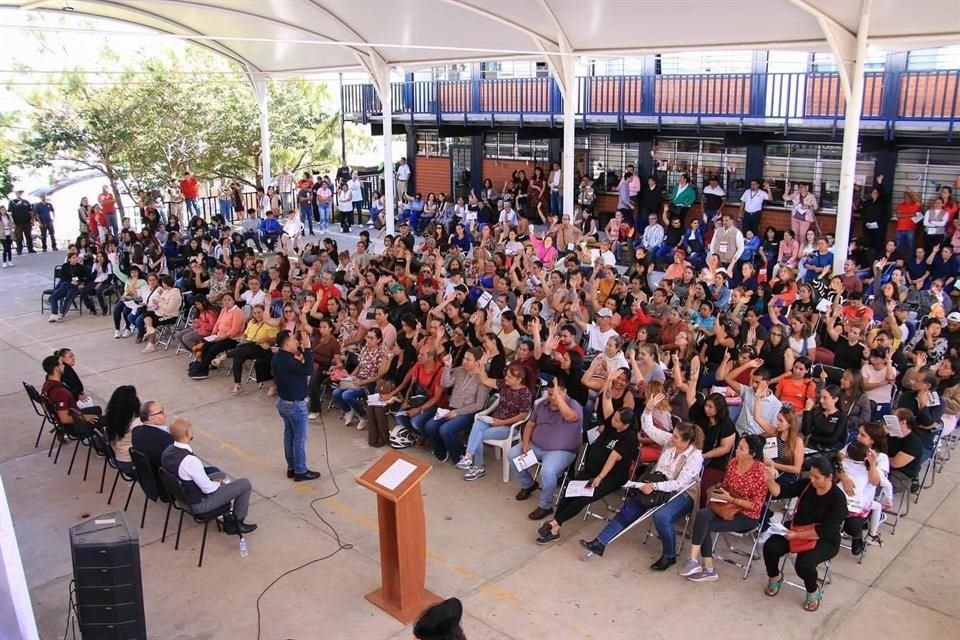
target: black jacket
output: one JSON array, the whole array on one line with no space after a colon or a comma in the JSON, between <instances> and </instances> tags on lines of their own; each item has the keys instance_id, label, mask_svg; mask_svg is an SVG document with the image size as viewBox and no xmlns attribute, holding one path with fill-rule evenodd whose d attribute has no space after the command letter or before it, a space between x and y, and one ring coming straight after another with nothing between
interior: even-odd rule
<instances>
[{"instance_id":1,"label":"black jacket","mask_svg":"<svg viewBox=\"0 0 960 640\"><path fill-rule=\"evenodd\" d=\"M33 207L30 202L21 198L10 200L9 207L9 211L15 224L20 225L31 223L31 218L33 211Z\"/></svg>"},{"instance_id":2,"label":"black jacket","mask_svg":"<svg viewBox=\"0 0 960 640\"><path fill-rule=\"evenodd\" d=\"M154 470L157 471L161 464L161 457L166 448L173 444L174 441L171 435L166 431L153 425L142 424L133 428L132 435L132 447L145 454Z\"/></svg>"}]
</instances>

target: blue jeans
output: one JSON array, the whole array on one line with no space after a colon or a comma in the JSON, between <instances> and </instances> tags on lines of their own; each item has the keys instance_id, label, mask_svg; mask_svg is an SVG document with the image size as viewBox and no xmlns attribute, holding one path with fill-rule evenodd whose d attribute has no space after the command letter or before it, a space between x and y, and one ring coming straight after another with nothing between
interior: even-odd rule
<instances>
[{"instance_id":1,"label":"blue jeans","mask_svg":"<svg viewBox=\"0 0 960 640\"><path fill-rule=\"evenodd\" d=\"M309 229L309 234L313 235L313 224L312 205L308 204L301 204L300 209L300 219L305 229Z\"/></svg>"},{"instance_id":2,"label":"blue jeans","mask_svg":"<svg viewBox=\"0 0 960 640\"><path fill-rule=\"evenodd\" d=\"M186 209L188 213L194 215L199 216L201 215L197 199L195 198L189 198L185 199ZM229 222L232 218L232 216L224 215L225 219Z\"/></svg>"},{"instance_id":3,"label":"blue jeans","mask_svg":"<svg viewBox=\"0 0 960 640\"><path fill-rule=\"evenodd\" d=\"M319 222L321 230L325 230L329 225L331 217L331 204L329 203L322 203L318 204L319 216Z\"/></svg>"},{"instance_id":4,"label":"blue jeans","mask_svg":"<svg viewBox=\"0 0 960 640\"><path fill-rule=\"evenodd\" d=\"M431 407L423 410L423 412L411 417L407 415L400 415L395 417L397 423L404 427L412 429L421 434L425 433L425 426L434 416L436 412L436 407Z\"/></svg>"},{"instance_id":5,"label":"blue jeans","mask_svg":"<svg viewBox=\"0 0 960 640\"><path fill-rule=\"evenodd\" d=\"M472 457L474 465L480 466L484 466L484 450L483 439L500 440L507 438L510 432L510 426L493 426L488 422L475 418L469 434L466 450Z\"/></svg>"},{"instance_id":6,"label":"blue jeans","mask_svg":"<svg viewBox=\"0 0 960 640\"><path fill-rule=\"evenodd\" d=\"M123 319L125 327L124 328L129 329L134 324L137 313L134 311L129 309L122 301L118 301L113 308L113 317L116 330L120 330L121 319Z\"/></svg>"},{"instance_id":7,"label":"blue jeans","mask_svg":"<svg viewBox=\"0 0 960 640\"><path fill-rule=\"evenodd\" d=\"M307 402L302 400L288 401L278 398L276 403L277 409L284 422L284 451L287 468L298 474L306 473L307 469L305 447L308 425L308 411Z\"/></svg>"},{"instance_id":8,"label":"blue jeans","mask_svg":"<svg viewBox=\"0 0 960 640\"><path fill-rule=\"evenodd\" d=\"M426 435L432 445L434 454L439 459L443 459L448 453L455 462L463 455L464 447L460 434L472 425L475 413L459 414L451 419L434 417L426 423L425 428Z\"/></svg>"},{"instance_id":9,"label":"blue jeans","mask_svg":"<svg viewBox=\"0 0 960 640\"><path fill-rule=\"evenodd\" d=\"M111 214L106 214L107 226L111 229L112 233L115 237L119 236L119 231L118 216L115 212Z\"/></svg>"},{"instance_id":10,"label":"blue jeans","mask_svg":"<svg viewBox=\"0 0 960 640\"><path fill-rule=\"evenodd\" d=\"M68 311L73 300L79 292L78 288L67 281L61 281L51 294L48 299L51 311L54 315L58 314L65 315Z\"/></svg>"},{"instance_id":11,"label":"blue jeans","mask_svg":"<svg viewBox=\"0 0 960 640\"><path fill-rule=\"evenodd\" d=\"M550 191L550 206L551 212L555 215L559 216L562 211L562 196L560 191Z\"/></svg>"},{"instance_id":12,"label":"blue jeans","mask_svg":"<svg viewBox=\"0 0 960 640\"><path fill-rule=\"evenodd\" d=\"M218 201L219 207L219 214L223 217L225 221L231 221L232 217L232 213L233 209L231 200L229 199L220 198Z\"/></svg>"},{"instance_id":13,"label":"blue jeans","mask_svg":"<svg viewBox=\"0 0 960 640\"><path fill-rule=\"evenodd\" d=\"M660 508L653 516L654 524L661 541L663 556L671 558L676 557L676 540L675 523L691 512L694 504L689 495L685 494L675 498ZM604 528L597 536L597 540L606 546L619 534L631 524L641 517L648 510L640 503L639 498L635 497L626 501L618 514Z\"/></svg>"},{"instance_id":14,"label":"blue jeans","mask_svg":"<svg viewBox=\"0 0 960 640\"><path fill-rule=\"evenodd\" d=\"M655 263L672 262L673 260L673 255L676 251L676 247L663 243L652 249L652 257Z\"/></svg>"},{"instance_id":15,"label":"blue jeans","mask_svg":"<svg viewBox=\"0 0 960 640\"><path fill-rule=\"evenodd\" d=\"M558 478L576 459L576 452L559 450L547 451L531 443L531 449L541 464L539 477L541 485L541 489L538 501L538 506L544 509L551 509ZM510 464L511 472L518 477L522 488L528 489L534 486L535 481L531 472L532 468L517 472L516 465ZM522 443L517 443L507 454L511 461L522 454Z\"/></svg>"},{"instance_id":16,"label":"blue jeans","mask_svg":"<svg viewBox=\"0 0 960 640\"><path fill-rule=\"evenodd\" d=\"M909 256L913 256L915 239L915 231L898 231L896 233L896 245L903 255Z\"/></svg>"},{"instance_id":17,"label":"blue jeans","mask_svg":"<svg viewBox=\"0 0 960 640\"><path fill-rule=\"evenodd\" d=\"M280 195L281 199L282 211L284 214L291 210L292 206L292 192L281 192Z\"/></svg>"},{"instance_id":18,"label":"blue jeans","mask_svg":"<svg viewBox=\"0 0 960 640\"><path fill-rule=\"evenodd\" d=\"M352 388L344 389L338 388L333 391L333 399L346 411L351 410L360 417L364 417L366 413L363 407L362 400L367 394L366 388Z\"/></svg>"}]
</instances>

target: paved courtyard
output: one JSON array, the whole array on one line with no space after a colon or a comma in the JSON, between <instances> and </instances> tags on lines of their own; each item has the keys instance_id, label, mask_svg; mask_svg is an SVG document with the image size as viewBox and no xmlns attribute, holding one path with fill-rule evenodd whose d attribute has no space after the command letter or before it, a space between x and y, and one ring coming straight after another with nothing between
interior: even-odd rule
<instances>
[{"instance_id":1,"label":"paved courtyard","mask_svg":"<svg viewBox=\"0 0 960 640\"><path fill-rule=\"evenodd\" d=\"M84 483L81 464L68 478L66 459L54 467L44 444L34 449L38 423L19 382L42 383L41 360L56 348L69 347L77 353L78 373L102 406L117 384L135 384L142 400L159 399L170 414L190 418L196 429L195 451L232 475L249 477L255 492L249 519L261 525L249 538L250 556L241 559L236 539L210 531L203 568L196 567L202 529L185 522L180 551L160 542L164 509L151 504L140 537L148 633L159 640L255 639L274 640L407 639L411 631L362 598L380 584L375 498L354 479L384 452L367 447L365 434L344 426L337 410L312 423L308 449L309 465L323 473L322 481L296 485L285 478L280 420L271 401L251 384L235 399L227 377L216 372L206 381L191 381L186 374L186 356L162 351L144 356L132 340L113 340L110 320L71 313L65 323L49 324L38 314L40 294L62 254L26 256L0 274L0 408L5 434L0 451L0 473L7 491L41 637L47 640L64 637L72 572L68 539L70 525L122 506L127 487L121 483L111 507L98 492L99 460ZM466 636L472 640L719 638L938 638L955 637L960 617L960 582L949 559L960 546L960 465L950 462L891 537L885 526L883 548L871 547L862 566L844 550L833 564L833 579L817 614L801 610L802 592L787 588L775 599L763 597L764 571L760 562L745 582L732 565L719 564L719 582L693 585L672 572L652 573L647 566L660 554L656 539L641 545L646 526L609 548L604 559L583 563L577 539L595 535L601 523L578 519L564 527L562 542L545 548L534 543L536 525L525 517L533 504L515 502L516 484L502 484L498 472L468 484L450 464L435 468L424 481L428 541L427 587L435 593L464 600ZM144 495L136 488L128 516L138 522ZM277 582L257 601L264 589L284 572L308 564ZM428 460L427 450L410 450L413 456Z\"/></svg>"}]
</instances>

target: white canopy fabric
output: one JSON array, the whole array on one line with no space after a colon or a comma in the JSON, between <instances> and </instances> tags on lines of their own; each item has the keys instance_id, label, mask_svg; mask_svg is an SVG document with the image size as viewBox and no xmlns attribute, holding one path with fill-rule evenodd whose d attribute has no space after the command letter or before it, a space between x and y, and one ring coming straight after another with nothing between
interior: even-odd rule
<instances>
[{"instance_id":1,"label":"white canopy fabric","mask_svg":"<svg viewBox=\"0 0 960 640\"><path fill-rule=\"evenodd\" d=\"M530 55L581 56L616 55L664 51L742 48L789 48L832 51L828 27L839 37L856 38L862 0L638 0L355 0L0 0L0 5L29 10L64 11L134 23L199 42L239 62L251 71L277 75L310 71L373 70L373 63L405 67ZM960 41L960 2L955 0L873 0L868 44L891 48L936 46Z\"/></svg>"}]
</instances>

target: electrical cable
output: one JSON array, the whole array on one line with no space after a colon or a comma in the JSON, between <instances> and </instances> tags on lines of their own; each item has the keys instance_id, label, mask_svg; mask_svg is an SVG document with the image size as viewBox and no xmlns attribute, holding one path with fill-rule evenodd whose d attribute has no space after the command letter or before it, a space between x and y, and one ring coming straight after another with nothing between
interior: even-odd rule
<instances>
[{"instance_id":1,"label":"electrical cable","mask_svg":"<svg viewBox=\"0 0 960 640\"><path fill-rule=\"evenodd\" d=\"M267 585L258 596L256 601L257 621L257 640L261 640L262 626L261 600L271 588L284 578L300 570L333 557L341 551L353 549L353 544L342 542L340 535L336 528L322 516L315 506L317 502L334 497L341 492L330 463L327 432L324 418L321 412L319 419L323 435L324 457L327 469L334 486L333 493L315 498L309 504L310 508L324 525L332 531L338 548L326 555L311 560L284 572Z\"/></svg>"}]
</instances>

